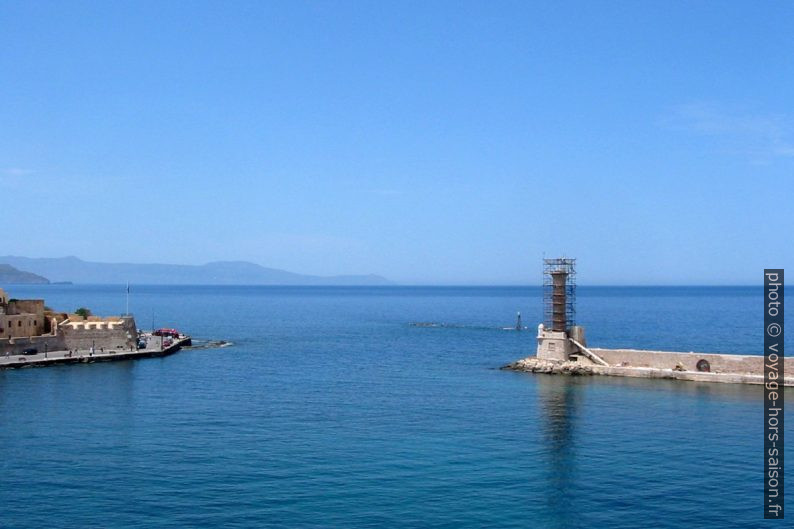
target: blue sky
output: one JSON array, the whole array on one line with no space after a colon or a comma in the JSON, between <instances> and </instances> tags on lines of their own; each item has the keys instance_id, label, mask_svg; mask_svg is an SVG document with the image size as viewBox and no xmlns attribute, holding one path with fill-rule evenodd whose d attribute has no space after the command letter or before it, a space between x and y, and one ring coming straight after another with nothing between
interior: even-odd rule
<instances>
[{"instance_id":1,"label":"blue sky","mask_svg":"<svg viewBox=\"0 0 794 529\"><path fill-rule=\"evenodd\" d=\"M763 268L792 266L794 132L793 3L785 2L145 2L12 2L0 1L0 194L4 223L0 254L79 257L99 261L194 263L238 259L310 274L377 273L404 283L537 284L542 254L578 256L581 284L760 284Z\"/></svg>"}]
</instances>

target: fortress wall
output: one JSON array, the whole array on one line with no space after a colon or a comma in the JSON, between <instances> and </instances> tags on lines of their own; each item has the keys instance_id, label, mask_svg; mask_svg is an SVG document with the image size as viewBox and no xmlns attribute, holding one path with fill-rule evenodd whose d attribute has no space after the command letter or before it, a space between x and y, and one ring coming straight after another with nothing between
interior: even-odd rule
<instances>
[{"instance_id":1,"label":"fortress wall","mask_svg":"<svg viewBox=\"0 0 794 529\"><path fill-rule=\"evenodd\" d=\"M589 349L602 358L612 366L643 367L661 369L674 369L678 363L682 364L687 371L697 371L696 364L701 358L709 361L711 373L726 373L749 374L764 376L764 357L759 355L743 355L700 353L668 352L626 349L607 349L591 348ZM785 360L785 377L794 376L794 363Z\"/></svg>"},{"instance_id":2,"label":"fortress wall","mask_svg":"<svg viewBox=\"0 0 794 529\"><path fill-rule=\"evenodd\" d=\"M45 334L32 336L8 337L0 338L0 354L18 354L29 348L37 348L41 354L46 350L50 351L77 350L86 350L94 346L97 351L101 348L107 350L128 350L137 348L137 329L133 318L121 318L121 323L111 329L106 322L92 322L88 325L84 324L74 327L68 324L59 325L55 334ZM30 314L23 317L36 317Z\"/></svg>"},{"instance_id":3,"label":"fortress wall","mask_svg":"<svg viewBox=\"0 0 794 529\"><path fill-rule=\"evenodd\" d=\"M128 350L136 348L137 338L137 331L134 319L125 317L122 324L110 329L105 325L98 329L94 325L73 327L67 324L59 325L59 332L63 335L66 349L73 350L77 349L84 350L89 349L93 346L97 351L101 348L108 350Z\"/></svg>"},{"instance_id":4,"label":"fortress wall","mask_svg":"<svg viewBox=\"0 0 794 529\"><path fill-rule=\"evenodd\" d=\"M32 348L38 349L41 354L46 351L55 351L68 349L64 343L63 335L45 335L21 338L14 338L10 339L6 338L0 339L0 354L21 354L25 349Z\"/></svg>"}]
</instances>

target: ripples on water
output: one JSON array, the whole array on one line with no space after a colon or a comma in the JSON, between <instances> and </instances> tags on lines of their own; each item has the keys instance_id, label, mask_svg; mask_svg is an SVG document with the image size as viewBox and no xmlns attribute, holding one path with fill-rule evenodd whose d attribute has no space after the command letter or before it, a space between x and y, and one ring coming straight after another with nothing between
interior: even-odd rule
<instances>
[{"instance_id":1,"label":"ripples on water","mask_svg":"<svg viewBox=\"0 0 794 529\"><path fill-rule=\"evenodd\" d=\"M758 527L762 525L761 388L624 379L552 377L499 371L494 368L533 352L534 332L504 332L520 310L528 326L541 311L539 289L366 288L138 287L133 290L133 307L140 325L174 325L202 340L229 340L229 348L189 350L161 359L0 372L0 441L4 452L0 465L0 527L652 527ZM757 353L761 343L760 289L579 289L579 317L593 345ZM122 287L48 286L10 289L16 297L46 297L49 305L67 309L86 304L100 314L123 311ZM446 328L411 326L410 322L447 322Z\"/></svg>"}]
</instances>

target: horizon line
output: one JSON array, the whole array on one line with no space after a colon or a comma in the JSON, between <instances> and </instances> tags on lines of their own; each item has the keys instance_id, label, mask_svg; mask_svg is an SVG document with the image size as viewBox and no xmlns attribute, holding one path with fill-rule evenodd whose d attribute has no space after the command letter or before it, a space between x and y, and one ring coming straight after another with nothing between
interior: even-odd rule
<instances>
[{"instance_id":1,"label":"horizon line","mask_svg":"<svg viewBox=\"0 0 794 529\"><path fill-rule=\"evenodd\" d=\"M427 287L438 288L534 288L543 287L543 284L481 283L466 284L462 283L404 283L390 282L393 284L378 285L346 284L315 284L287 283L277 284L255 283L137 283L131 282L109 283L88 283L68 281L52 281L48 283L4 283L0 286L20 286L25 287L34 286L139 286L230 287L305 287L310 288L321 287L348 288L352 287L359 288L423 288ZM592 288L674 288L689 287L712 288L760 287L764 285L746 284L709 284L683 283L681 284L578 284L577 287Z\"/></svg>"}]
</instances>

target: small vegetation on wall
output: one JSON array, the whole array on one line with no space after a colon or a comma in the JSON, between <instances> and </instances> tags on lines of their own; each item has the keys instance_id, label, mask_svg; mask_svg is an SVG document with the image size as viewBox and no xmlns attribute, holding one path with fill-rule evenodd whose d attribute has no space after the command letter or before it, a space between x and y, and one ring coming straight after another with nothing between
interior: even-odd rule
<instances>
[{"instance_id":1,"label":"small vegetation on wall","mask_svg":"<svg viewBox=\"0 0 794 529\"><path fill-rule=\"evenodd\" d=\"M91 316L91 311L84 307L82 307L75 310L75 314L76 314L83 317L84 318Z\"/></svg>"}]
</instances>

